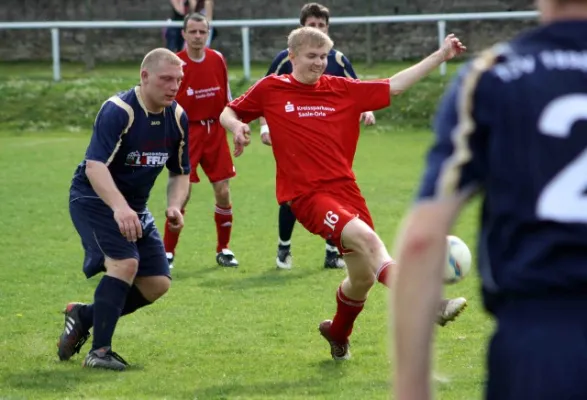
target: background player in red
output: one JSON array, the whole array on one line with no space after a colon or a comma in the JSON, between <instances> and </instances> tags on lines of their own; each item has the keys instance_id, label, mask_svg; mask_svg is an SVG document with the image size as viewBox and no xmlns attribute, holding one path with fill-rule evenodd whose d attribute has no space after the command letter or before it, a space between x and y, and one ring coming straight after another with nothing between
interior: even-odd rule
<instances>
[{"instance_id":1,"label":"background player in red","mask_svg":"<svg viewBox=\"0 0 587 400\"><path fill-rule=\"evenodd\" d=\"M187 48L177 54L184 62L184 77L177 96L177 101L186 111L189 122L189 155L192 168L190 178L192 184L200 181L196 169L199 164L212 184L216 203L214 216L217 232L216 258L218 265L228 267L238 267L238 262L233 253L229 248L229 244L233 219L229 185L229 179L236 175L235 169L230 152L225 129L219 124L218 119L224 107L231 99L227 68L224 58L218 51L206 48L209 31L208 21L202 14L192 13L185 17L182 33L187 43ZM164 238L165 247L170 265L172 268L180 232L172 232L166 223ZM186 213L184 205L181 213Z\"/></svg>"},{"instance_id":2,"label":"background player in red","mask_svg":"<svg viewBox=\"0 0 587 400\"><path fill-rule=\"evenodd\" d=\"M354 152L359 137L361 113L386 107L390 104L390 97L404 91L444 62L464 51L464 46L452 34L446 38L443 47L419 63L387 79L367 81L324 75L328 56L333 44L327 35L315 28L304 27L293 30L287 39L293 74L271 75L260 80L243 95L230 103L221 116L221 123L234 133L235 156L239 156L250 141L250 129L246 123L264 115L270 126L280 126L272 134L272 148L276 162L277 178L277 199L279 203L289 202L298 220L308 231L333 241L345 258L348 276L337 289L337 309L333 320L322 321L318 329L330 345L332 357L336 360L349 359L349 340L355 320L362 310L371 287L378 281L388 286L392 281L388 278L389 268L395 264L375 231L367 205L358 187L349 160L349 152ZM466 298L443 300L438 298L437 322L442 325L454 319L466 305Z\"/></svg>"}]
</instances>

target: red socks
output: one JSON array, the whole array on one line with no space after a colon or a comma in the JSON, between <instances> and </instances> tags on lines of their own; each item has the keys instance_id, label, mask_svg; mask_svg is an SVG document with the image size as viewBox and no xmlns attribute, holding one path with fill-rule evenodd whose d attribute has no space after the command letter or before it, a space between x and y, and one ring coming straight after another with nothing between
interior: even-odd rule
<instances>
[{"instance_id":1,"label":"red socks","mask_svg":"<svg viewBox=\"0 0 587 400\"><path fill-rule=\"evenodd\" d=\"M342 286L339 286L337 293L337 309L330 330L330 334L335 341L342 343L346 343L352 332L354 323L356 319L363 309L366 300L353 300L344 295L342 291ZM376 276L378 281L388 287L392 285L388 280L388 274L391 268L395 263L392 259L383 263L377 272Z\"/></svg>"},{"instance_id":2,"label":"red socks","mask_svg":"<svg viewBox=\"0 0 587 400\"><path fill-rule=\"evenodd\" d=\"M216 204L214 218L216 224L217 234L217 247L216 252L219 253L223 249L228 249L231 234L232 224L233 219L232 210L231 206L225 207L221 207Z\"/></svg>"},{"instance_id":3,"label":"red socks","mask_svg":"<svg viewBox=\"0 0 587 400\"><path fill-rule=\"evenodd\" d=\"M164 231L164 240L163 238L164 243L165 251L170 253L175 254L175 249L177 245L179 238L180 232L171 232L169 228L169 222L170 221L166 220ZM185 209L181 209L182 215L185 215Z\"/></svg>"},{"instance_id":4,"label":"red socks","mask_svg":"<svg viewBox=\"0 0 587 400\"><path fill-rule=\"evenodd\" d=\"M337 308L335 316L334 316L330 330L330 334L333 340L342 343L346 343L352 332L354 322L364 307L365 300L358 301L350 299L343 294L341 286L340 285L337 294Z\"/></svg>"}]
</instances>

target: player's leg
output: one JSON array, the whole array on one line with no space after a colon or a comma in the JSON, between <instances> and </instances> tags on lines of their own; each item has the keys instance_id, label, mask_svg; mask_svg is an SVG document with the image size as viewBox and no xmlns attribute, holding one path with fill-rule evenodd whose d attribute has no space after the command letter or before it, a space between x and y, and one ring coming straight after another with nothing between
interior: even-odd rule
<instances>
[{"instance_id":1,"label":"player's leg","mask_svg":"<svg viewBox=\"0 0 587 400\"><path fill-rule=\"evenodd\" d=\"M121 317L132 313L141 308L149 305L166 293L170 286L169 272L162 242L151 215L147 214L141 214L141 220L144 227L143 236L137 243L138 253L141 260L138 267L137 274L130 288L120 315ZM78 327L86 334L94 324L94 316L95 304L71 303L66 306L66 319L71 327ZM78 350L84 344L80 343Z\"/></svg>"},{"instance_id":2,"label":"player's leg","mask_svg":"<svg viewBox=\"0 0 587 400\"><path fill-rule=\"evenodd\" d=\"M349 222L342 231L340 246L344 246L344 255L347 265L348 278L342 283L342 293L353 299L357 299L367 295L363 282L378 282L390 288L393 277L390 275L398 268L385 246L373 229L373 224L365 204L361 204L357 199L357 214L361 216L361 220L354 220ZM468 302L462 297L448 299L439 300L437 319L437 323L442 326L455 319L465 308Z\"/></svg>"},{"instance_id":3,"label":"player's leg","mask_svg":"<svg viewBox=\"0 0 587 400\"><path fill-rule=\"evenodd\" d=\"M206 141L202 155L201 164L203 170L208 177L213 187L215 199L215 206L214 219L216 227L217 235L216 260L219 265L225 267L237 267L239 264L233 252L229 247L233 223L233 215L229 180L236 176L235 168L232 159L225 131L218 122L214 122L207 125L210 132Z\"/></svg>"},{"instance_id":4,"label":"player's leg","mask_svg":"<svg viewBox=\"0 0 587 400\"><path fill-rule=\"evenodd\" d=\"M218 265L226 267L237 267L239 263L229 246L231 235L233 220L232 206L230 194L229 179L212 183L215 199L215 205L214 220L216 225L217 237L216 258Z\"/></svg>"},{"instance_id":5,"label":"player's leg","mask_svg":"<svg viewBox=\"0 0 587 400\"><path fill-rule=\"evenodd\" d=\"M284 203L279 206L278 223L278 227L279 239L277 252L276 265L278 269L291 269L292 265L291 244L291 240L294 228L296 222L296 218L289 204Z\"/></svg>"},{"instance_id":6,"label":"player's leg","mask_svg":"<svg viewBox=\"0 0 587 400\"><path fill-rule=\"evenodd\" d=\"M170 272L162 240L158 232L151 214L147 212L139 215L143 231L143 237L137 241L136 245L140 261L137 266L132 281L128 282L130 287L124 303L120 309L119 316L126 315L151 304L165 294L170 286ZM90 352L85 361L86 366L108 368L103 365L104 361L100 358L103 347ZM97 300L92 306L94 314L94 343L93 348L97 347L96 341L100 331L98 324L100 320L98 316L99 309ZM116 357L116 361L128 365L121 357L113 353Z\"/></svg>"},{"instance_id":7,"label":"player's leg","mask_svg":"<svg viewBox=\"0 0 587 400\"><path fill-rule=\"evenodd\" d=\"M126 368L126 362L111 350L112 338L137 270L139 254L136 244L127 241L121 234L110 210L100 199L80 199L70 203L70 213L75 227L82 239L85 251L84 272L88 278L104 270L106 271L95 291L91 315L94 335L91 349L84 361L84 366L90 367L122 370ZM66 322L58 346L58 354L61 360L67 359L80 350L82 338L87 337L90 324L84 321L91 314L83 311L81 305L66 311Z\"/></svg>"},{"instance_id":8,"label":"player's leg","mask_svg":"<svg viewBox=\"0 0 587 400\"><path fill-rule=\"evenodd\" d=\"M293 201L292 208L300 223L309 231L335 243L340 243L341 233L352 220L357 224L365 225L365 223L357 219L357 214L351 212L352 208L346 205L345 193L337 194L330 192L319 192L309 194ZM357 271L348 272L356 275L353 287L345 293L342 286L338 288L336 297L337 307L336 315L333 321L327 320L322 322L319 327L320 333L329 342L332 356L336 361L350 358L349 345L348 339L354 322L362 310L369 290L374 283L374 274L368 274L357 267Z\"/></svg>"},{"instance_id":9,"label":"player's leg","mask_svg":"<svg viewBox=\"0 0 587 400\"><path fill-rule=\"evenodd\" d=\"M177 231L171 230L170 225L168 217L165 222L164 229L164 245L166 252L166 256L170 269L174 269L174 264L175 254L176 248L179 241L181 230ZM181 214L185 216L185 211L191 197L192 185L190 184L188 195L184 204L180 210ZM196 171L195 173L195 168L193 168L190 177L191 183L197 183L199 179Z\"/></svg>"},{"instance_id":10,"label":"player's leg","mask_svg":"<svg viewBox=\"0 0 587 400\"><path fill-rule=\"evenodd\" d=\"M342 211L350 207L345 207L339 213L340 234L335 237L333 241L342 250L342 243L344 243L344 253L347 269L347 276L337 290L336 297L337 307L333 319L324 321L320 325L320 332L329 342L331 346L331 353L334 359L346 359L350 357L349 346L349 341L355 321L363 309L370 290L377 281L386 282L388 278L387 274L391 271L390 267L393 262L381 240L368 223L351 214L345 215Z\"/></svg>"},{"instance_id":11,"label":"player's leg","mask_svg":"<svg viewBox=\"0 0 587 400\"><path fill-rule=\"evenodd\" d=\"M197 173L197 168L201 159L205 140L207 137L207 131L204 126L197 124L191 124L189 128L189 156L191 168L190 181L193 184L197 184L200 180ZM163 238L166 254L170 268L174 268L175 254L181 231L171 231L168 218L165 222L164 233L164 238ZM189 201L189 197L191 196L191 184L190 186L190 194L186 200L186 202L180 211L185 216L185 209Z\"/></svg>"}]
</instances>

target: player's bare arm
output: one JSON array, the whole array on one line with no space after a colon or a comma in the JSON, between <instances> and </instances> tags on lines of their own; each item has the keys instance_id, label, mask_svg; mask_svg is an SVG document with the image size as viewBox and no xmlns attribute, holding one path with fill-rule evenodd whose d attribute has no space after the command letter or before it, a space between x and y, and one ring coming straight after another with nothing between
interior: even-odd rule
<instances>
[{"instance_id":1,"label":"player's bare arm","mask_svg":"<svg viewBox=\"0 0 587 400\"><path fill-rule=\"evenodd\" d=\"M263 144L270 146L272 145L269 127L265 118L260 116L259 120L260 124L260 130L261 140Z\"/></svg>"},{"instance_id":2,"label":"player's bare arm","mask_svg":"<svg viewBox=\"0 0 587 400\"><path fill-rule=\"evenodd\" d=\"M135 242L142 237L142 228L136 212L132 210L125 199L116 186L108 168L104 163L98 161L86 160L86 175L96 193L114 212L114 218L119 226L121 234L130 241Z\"/></svg>"},{"instance_id":3,"label":"player's bare arm","mask_svg":"<svg viewBox=\"0 0 587 400\"><path fill-rule=\"evenodd\" d=\"M214 1L215 0L206 0L204 4L204 8L206 17L210 23L213 19Z\"/></svg>"},{"instance_id":4,"label":"player's bare arm","mask_svg":"<svg viewBox=\"0 0 587 400\"><path fill-rule=\"evenodd\" d=\"M170 171L167 188L167 209L165 214L169 221L169 226L172 231L181 231L184 224L183 216L181 210L186 202L190 191L190 185L189 174L176 174Z\"/></svg>"},{"instance_id":5,"label":"player's bare arm","mask_svg":"<svg viewBox=\"0 0 587 400\"><path fill-rule=\"evenodd\" d=\"M249 126L241 121L240 120L234 110L229 107L225 107L220 117L220 122L224 128L232 132L233 133L235 149L234 150L234 156L237 157L243 153L244 149L250 142L250 130Z\"/></svg>"},{"instance_id":6,"label":"player's bare arm","mask_svg":"<svg viewBox=\"0 0 587 400\"><path fill-rule=\"evenodd\" d=\"M184 13L183 0L171 0L170 2L173 8L181 15L185 14ZM191 3L190 1L190 5L191 7ZM189 9L194 9L192 8L191 8Z\"/></svg>"},{"instance_id":7,"label":"player's bare arm","mask_svg":"<svg viewBox=\"0 0 587 400\"><path fill-rule=\"evenodd\" d=\"M395 385L398 400L423 400L431 399L430 376L432 358L431 346L438 305L438 299L442 297L442 288L446 243L446 237L464 202L464 196L460 195L451 198L421 202L412 209L402 224L396 243L397 265L401 266L397 272L394 288L390 293L393 310L393 323L395 339L394 354L395 360ZM430 225L437 228L433 230L429 229Z\"/></svg>"},{"instance_id":8,"label":"player's bare arm","mask_svg":"<svg viewBox=\"0 0 587 400\"><path fill-rule=\"evenodd\" d=\"M400 94L429 74L443 63L452 59L467 50L466 48L454 34L449 34L445 39L442 47L418 63L406 69L401 71L394 75L389 79L392 96Z\"/></svg>"}]
</instances>

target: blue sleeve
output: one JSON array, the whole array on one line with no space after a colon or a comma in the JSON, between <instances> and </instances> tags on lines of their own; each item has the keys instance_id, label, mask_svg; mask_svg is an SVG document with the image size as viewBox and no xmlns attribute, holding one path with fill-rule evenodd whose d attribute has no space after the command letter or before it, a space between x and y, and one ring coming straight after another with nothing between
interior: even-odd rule
<instances>
[{"instance_id":1,"label":"blue sleeve","mask_svg":"<svg viewBox=\"0 0 587 400\"><path fill-rule=\"evenodd\" d=\"M289 63L289 55L288 50L283 50L275 57L270 66L266 74L266 76L270 75L274 73L278 75L291 72L286 70L288 68L283 68L285 63Z\"/></svg>"},{"instance_id":2,"label":"blue sleeve","mask_svg":"<svg viewBox=\"0 0 587 400\"><path fill-rule=\"evenodd\" d=\"M86 160L91 160L101 162L108 165L114 158L122 140L122 136L128 128L131 117L126 109L122 108L109 99L102 106L96 117L93 129L93 133L86 154Z\"/></svg>"},{"instance_id":3,"label":"blue sleeve","mask_svg":"<svg viewBox=\"0 0 587 400\"><path fill-rule=\"evenodd\" d=\"M167 169L173 173L179 175L185 175L190 174L191 168L189 158L189 133L187 113L179 106L175 106L177 107L175 111L178 124L179 139L176 143L173 150L172 150L169 158L166 163Z\"/></svg>"},{"instance_id":4,"label":"blue sleeve","mask_svg":"<svg viewBox=\"0 0 587 400\"><path fill-rule=\"evenodd\" d=\"M482 188L487 170L487 140L492 112L489 108L493 100L489 97L494 93L495 84L487 84L487 74L483 71L474 70L466 66L453 81L442 99L434 123L435 140L427 155L427 166L419 188L418 199L450 197L462 192L466 193Z\"/></svg>"},{"instance_id":5,"label":"blue sleeve","mask_svg":"<svg viewBox=\"0 0 587 400\"><path fill-rule=\"evenodd\" d=\"M344 66L344 70L345 76L355 79L359 79L358 78L354 70L350 61L346 56L342 55L342 59Z\"/></svg>"}]
</instances>

